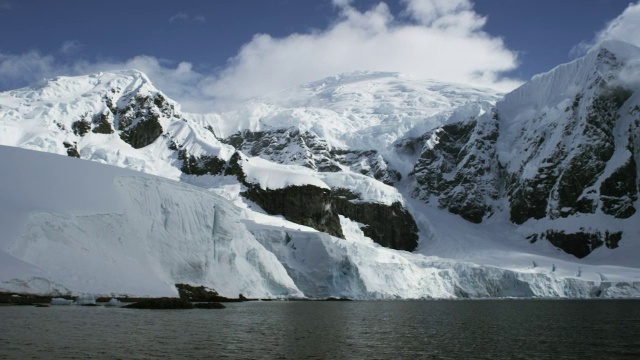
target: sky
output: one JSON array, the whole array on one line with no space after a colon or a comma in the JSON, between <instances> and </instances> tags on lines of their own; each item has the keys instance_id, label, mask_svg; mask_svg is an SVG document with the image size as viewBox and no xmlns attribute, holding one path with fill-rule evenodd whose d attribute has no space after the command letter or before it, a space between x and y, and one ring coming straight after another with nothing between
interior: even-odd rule
<instances>
[{"instance_id":1,"label":"sky","mask_svg":"<svg viewBox=\"0 0 640 360\"><path fill-rule=\"evenodd\" d=\"M187 111L204 112L227 108L247 99L341 73L361 70L401 72L409 76L488 87L507 92L536 74L580 56L603 40L618 39L640 45L640 1L618 0L316 0L220 0L212 1L122 0L100 1L68 0L0 0L0 91L21 87L58 75L77 75L124 68L135 68L146 73L157 87L182 104Z\"/></svg>"}]
</instances>

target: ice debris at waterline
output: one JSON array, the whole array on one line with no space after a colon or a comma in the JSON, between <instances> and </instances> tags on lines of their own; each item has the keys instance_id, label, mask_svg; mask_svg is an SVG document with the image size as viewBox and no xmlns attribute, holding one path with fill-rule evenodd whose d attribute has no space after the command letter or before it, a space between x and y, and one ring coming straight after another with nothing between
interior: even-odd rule
<instances>
[{"instance_id":1,"label":"ice debris at waterline","mask_svg":"<svg viewBox=\"0 0 640 360\"><path fill-rule=\"evenodd\" d=\"M71 299L59 298L52 298L51 303L51 305L72 305L74 302L75 301Z\"/></svg>"}]
</instances>

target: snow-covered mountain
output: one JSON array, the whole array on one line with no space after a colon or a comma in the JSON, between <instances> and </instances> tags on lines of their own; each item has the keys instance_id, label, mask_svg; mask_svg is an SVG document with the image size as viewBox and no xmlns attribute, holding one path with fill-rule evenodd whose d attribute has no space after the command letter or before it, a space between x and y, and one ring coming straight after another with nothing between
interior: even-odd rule
<instances>
[{"instance_id":1,"label":"snow-covered mountain","mask_svg":"<svg viewBox=\"0 0 640 360\"><path fill-rule=\"evenodd\" d=\"M632 246L637 242L640 219L637 215L639 179L638 175L640 119L640 83L632 78L640 73L640 49L625 43L610 41L591 51L585 57L537 76L499 101L492 112L466 121L454 121L414 139L406 139L397 145L399 150L413 154L418 147L421 153L412 173L415 183L414 194L470 221L480 223L498 213L508 213L508 217L531 242L546 240L566 252L583 258L602 245L613 250L625 243Z\"/></svg>"},{"instance_id":2,"label":"snow-covered mountain","mask_svg":"<svg viewBox=\"0 0 640 360\"><path fill-rule=\"evenodd\" d=\"M491 90L412 79L398 74L366 72L340 75L249 101L237 110L219 114L189 114L155 87L143 73L133 70L51 79L27 88L0 93L0 144L77 157L165 178L88 166L75 159L59 159L3 150L6 169L29 163L52 163L43 174L83 174L73 179L90 186L92 172L106 172L99 188L122 202L104 212L102 201L88 202L92 219L80 218L72 206L61 209L20 189L18 178L36 175L16 173L3 189L17 193L3 204L7 213L25 197L31 200L20 216L30 219L28 228L12 226L0 249L11 271L0 281L7 290L44 278L73 292L172 293L174 282L206 285L231 296L342 296L365 298L492 296L605 296L640 294L640 224L638 217L638 167L640 95L637 78L640 49L624 43L608 42L585 57L537 76L517 90L503 96ZM106 260L126 270L129 263L155 287L135 290L135 282L105 282L109 289L89 286L101 275L78 276L80 266ZM47 260L47 247L83 258L78 248L92 252L72 270L68 260ZM112 250L116 234L105 230L129 212L141 216L117 232L120 243ZM221 271L209 251L220 245L234 258ZM127 256L129 232L144 239L145 248ZM64 201L75 197L66 184L50 183ZM212 274L223 272L232 284L224 284ZM223 240L237 228L242 235L231 241ZM188 233L183 242L171 243L182 232ZM236 281L234 276L246 272L248 278ZM221 218L229 227L214 224Z\"/></svg>"}]
</instances>

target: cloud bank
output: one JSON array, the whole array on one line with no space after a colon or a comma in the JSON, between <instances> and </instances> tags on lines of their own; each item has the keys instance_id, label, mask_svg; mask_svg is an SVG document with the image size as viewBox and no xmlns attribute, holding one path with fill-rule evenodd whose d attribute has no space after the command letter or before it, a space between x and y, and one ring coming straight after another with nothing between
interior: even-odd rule
<instances>
[{"instance_id":1,"label":"cloud bank","mask_svg":"<svg viewBox=\"0 0 640 360\"><path fill-rule=\"evenodd\" d=\"M202 24L206 22L206 20L204 16L203 15L199 15L191 17L187 13L183 12L180 12L176 14L169 18L169 23L191 23Z\"/></svg>"},{"instance_id":2,"label":"cloud bank","mask_svg":"<svg viewBox=\"0 0 640 360\"><path fill-rule=\"evenodd\" d=\"M581 56L590 49L597 46L607 40L618 40L627 42L640 47L640 0L634 3L630 3L623 13L611 21L601 30L597 33L591 41L581 43L575 46L571 51L572 56Z\"/></svg>"},{"instance_id":3,"label":"cloud bank","mask_svg":"<svg viewBox=\"0 0 640 360\"><path fill-rule=\"evenodd\" d=\"M483 29L487 19L475 12L471 0L402 0L403 10L395 15L383 1L365 10L356 9L349 0L333 0L337 15L327 28L277 37L266 34L255 34L220 71L205 73L199 72L188 62L175 63L149 56L139 56L123 61L106 60L65 62L52 55L32 51L24 54L0 54L0 87L10 88L37 81L44 77L81 74L123 68L135 68L147 73L156 86L178 101L189 111L208 111L264 94L341 73L364 70L401 72L414 77L491 87L503 91L509 90L518 85L520 81L504 78L502 74L518 67L517 54L508 49L501 38L489 35ZM170 21L196 21L186 14L177 13Z\"/></svg>"},{"instance_id":4,"label":"cloud bank","mask_svg":"<svg viewBox=\"0 0 640 360\"><path fill-rule=\"evenodd\" d=\"M415 77L492 87L501 90L508 90L517 85L517 81L501 78L500 74L517 67L517 55L508 49L500 38L492 37L481 30L487 20L473 11L472 3L467 0L404 0L405 9L402 15L409 21L403 21L392 14L385 3L381 3L364 12L359 11L350 5L350 1L336 0L333 4L339 8L338 18L326 29L302 34L296 33L283 38L275 38L266 34L258 34L241 48L238 54L230 60L226 69L220 73L216 80L204 88L207 93L218 98L238 98L249 97L340 73L361 70L384 71L398 71Z\"/></svg>"}]
</instances>

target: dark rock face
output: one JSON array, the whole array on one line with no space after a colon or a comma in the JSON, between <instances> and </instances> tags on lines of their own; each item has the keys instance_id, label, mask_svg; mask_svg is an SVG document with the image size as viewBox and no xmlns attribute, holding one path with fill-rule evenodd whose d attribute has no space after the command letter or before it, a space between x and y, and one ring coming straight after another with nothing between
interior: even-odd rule
<instances>
[{"instance_id":1,"label":"dark rock face","mask_svg":"<svg viewBox=\"0 0 640 360\"><path fill-rule=\"evenodd\" d=\"M214 156L210 156L204 155L196 158L194 155L190 155L184 150L180 150L178 153L178 159L183 161L183 165L181 166L181 170L184 174L191 175L219 175L223 173L226 165L225 161Z\"/></svg>"},{"instance_id":2,"label":"dark rock face","mask_svg":"<svg viewBox=\"0 0 640 360\"><path fill-rule=\"evenodd\" d=\"M338 215L334 210L332 204L332 195L330 190L310 185L292 186L282 189L263 189L258 185L247 182L241 163L243 157L237 151L225 165L213 160L213 173L223 173L227 176L235 176L247 189L241 195L254 202L270 214L284 216L287 220L325 232L338 237L344 237ZM186 167L184 164L191 164L185 161L183 165L183 173ZM203 168L197 168L200 173Z\"/></svg>"},{"instance_id":3,"label":"dark rock face","mask_svg":"<svg viewBox=\"0 0 640 360\"><path fill-rule=\"evenodd\" d=\"M72 144L68 142L63 142L63 146L67 149L67 155L71 157L81 158L80 157L80 155L77 149L77 143L74 143Z\"/></svg>"},{"instance_id":4,"label":"dark rock face","mask_svg":"<svg viewBox=\"0 0 640 360\"><path fill-rule=\"evenodd\" d=\"M107 113L97 114L93 117L93 122L94 126L92 130L93 133L110 134L114 133L113 129L110 122L110 113L106 112Z\"/></svg>"},{"instance_id":5,"label":"dark rock face","mask_svg":"<svg viewBox=\"0 0 640 360\"><path fill-rule=\"evenodd\" d=\"M628 218L635 214L636 210L633 204L637 199L638 190L636 161L630 156L623 165L614 171L612 175L602 182L600 189L600 199L602 202L602 211L606 214L611 215L617 218Z\"/></svg>"},{"instance_id":6,"label":"dark rock face","mask_svg":"<svg viewBox=\"0 0 640 360\"><path fill-rule=\"evenodd\" d=\"M390 185L398 182L401 178L400 173L389 167L385 159L374 150L361 151L357 150L351 150L331 149L323 138L310 131L302 132L297 129L274 129L276 130L255 132L247 131L237 133L223 140L245 154L262 157L277 163L301 165L320 172L338 172L343 170L340 166L347 166L353 171L376 179Z\"/></svg>"},{"instance_id":7,"label":"dark rock face","mask_svg":"<svg viewBox=\"0 0 640 360\"><path fill-rule=\"evenodd\" d=\"M122 140L130 144L134 148L138 149L149 145L162 135L163 129L157 116L151 115L150 117L123 131L120 136Z\"/></svg>"},{"instance_id":8,"label":"dark rock face","mask_svg":"<svg viewBox=\"0 0 640 360\"><path fill-rule=\"evenodd\" d=\"M91 124L89 121L83 120L79 120L72 123L72 130L75 135L79 136L83 136L91 130Z\"/></svg>"},{"instance_id":9,"label":"dark rock face","mask_svg":"<svg viewBox=\"0 0 640 360\"><path fill-rule=\"evenodd\" d=\"M390 248L400 250L413 251L417 246L419 237L417 225L409 212L397 201L390 206L377 203L364 202L360 201L357 195L345 189L334 189L333 202L335 209L338 213L350 219L368 225L361 230L365 235L381 245Z\"/></svg>"},{"instance_id":10,"label":"dark rock face","mask_svg":"<svg viewBox=\"0 0 640 360\"><path fill-rule=\"evenodd\" d=\"M132 94L120 100L118 104L113 104L113 100L105 96L105 102L113 117L113 121L120 133L121 139L129 144L136 149L144 147L149 145L162 135L163 129L159 121L161 115L167 118L176 117L173 105L169 104L161 94L157 93L152 96L144 96L137 94Z\"/></svg>"},{"instance_id":11,"label":"dark rock face","mask_svg":"<svg viewBox=\"0 0 640 360\"><path fill-rule=\"evenodd\" d=\"M242 183L246 185L246 176L244 172L240 163L241 159L241 156L239 152L235 152L230 159L224 171L224 176L234 176Z\"/></svg>"},{"instance_id":12,"label":"dark rock face","mask_svg":"<svg viewBox=\"0 0 640 360\"><path fill-rule=\"evenodd\" d=\"M242 195L260 206L268 213L274 215L283 215L287 220L325 232L334 236L344 238L338 214L366 225L363 229L363 233L380 245L399 250L414 251L419 239L417 226L411 214L398 202L389 205L360 201L358 196L345 189L336 189L330 190L308 185L303 186L291 186L283 189L267 190L262 189L257 186L251 186Z\"/></svg>"},{"instance_id":13,"label":"dark rock face","mask_svg":"<svg viewBox=\"0 0 640 360\"><path fill-rule=\"evenodd\" d=\"M282 189L273 189L265 190L255 185L250 185L248 189L242 193L243 196L257 204L270 214L274 214L283 215L286 219L295 223L311 227L317 230L325 232L334 236L344 238L338 214L334 209L332 205L332 195L331 190L325 189L310 185L296 186L292 186Z\"/></svg>"},{"instance_id":14,"label":"dark rock face","mask_svg":"<svg viewBox=\"0 0 640 360\"><path fill-rule=\"evenodd\" d=\"M161 117L178 119L179 115L175 113L174 107L159 93L151 95L140 95L134 91L124 95L115 103L111 93L106 94L103 99L106 108L103 112L94 114L88 113L84 114L82 118L73 122L71 128L74 135L82 137L91 132L97 134L113 134L117 129L121 139L137 149L150 145L164 133L160 121ZM61 130L67 130L61 124L56 123ZM69 155L75 157L75 153ZM112 89L115 94L116 89Z\"/></svg>"},{"instance_id":15,"label":"dark rock face","mask_svg":"<svg viewBox=\"0 0 640 360\"><path fill-rule=\"evenodd\" d=\"M0 292L0 304L26 305L47 304L51 302L51 296L44 296L28 294L19 294L7 292Z\"/></svg>"},{"instance_id":16,"label":"dark rock face","mask_svg":"<svg viewBox=\"0 0 640 360\"><path fill-rule=\"evenodd\" d=\"M535 234L529 237L532 243L540 239L546 239L555 246L563 251L579 258L583 258L590 254L591 252L604 244L607 248L614 249L618 247L618 244L622 237L622 232L617 232L611 233L607 231L603 233L597 231L591 232L583 230L575 233L567 233L563 231L549 230L544 233L539 235Z\"/></svg>"},{"instance_id":17,"label":"dark rock face","mask_svg":"<svg viewBox=\"0 0 640 360\"><path fill-rule=\"evenodd\" d=\"M439 207L447 209L452 213L457 214L469 221L479 223L494 212L490 202L498 198L500 169L497 161L495 145L498 135L498 117L478 119L472 119L467 122L449 124L428 133L416 141L405 143L405 146L412 146L415 152L415 146L422 146L423 150L410 175L418 182L413 194L428 203L432 198L437 199Z\"/></svg>"},{"instance_id":18,"label":"dark rock face","mask_svg":"<svg viewBox=\"0 0 640 360\"><path fill-rule=\"evenodd\" d=\"M339 214L368 226L362 231L377 243L390 248L412 251L417 247L418 235L417 225L408 211L399 203L395 203L390 206L382 204L364 202L359 199L358 195L344 189L325 189L311 185L291 186L281 189L262 189L259 185L247 182L241 163L244 157L237 151L227 163L218 158L204 156L197 158L189 155L181 149L178 157L183 161L182 172L186 174L202 175L206 174L217 175L235 176L247 189L240 194L255 203L271 215L281 215L291 222L307 226L334 236L344 238L340 221Z\"/></svg>"},{"instance_id":19,"label":"dark rock face","mask_svg":"<svg viewBox=\"0 0 640 360\"><path fill-rule=\"evenodd\" d=\"M598 78L593 82L600 90L598 95L591 99L585 97L582 93L578 93L570 106L565 111L567 121L559 120L540 127L538 138L524 137L520 140L528 145L528 161L542 163L533 176L524 177L523 172L527 162L521 166L519 172L509 172L505 182L510 204L510 212L512 223L521 224L530 219L569 217L578 213L593 214L599 210L606 214L622 219L631 217L636 211L633 205L638 193L636 161L633 150L633 142L630 138L626 149L616 148L615 129L621 116L621 109L631 93L624 88L608 86L603 79ZM552 243L567 252L579 257L585 256L603 243L604 235L585 233L546 236ZM609 173L604 170L610 166L615 151L624 151L624 162ZM553 140L543 134L552 134L561 131L564 139L576 139L569 145L565 142ZM556 147L542 162L535 156L551 146ZM537 119L533 120L534 127Z\"/></svg>"},{"instance_id":20,"label":"dark rock face","mask_svg":"<svg viewBox=\"0 0 640 360\"><path fill-rule=\"evenodd\" d=\"M207 288L203 286L194 286L186 284L175 284L177 290L178 290L180 298L192 302L239 302L248 300L240 293L239 298L235 299L224 297L219 295L215 290ZM198 308L198 303L194 305Z\"/></svg>"}]
</instances>

